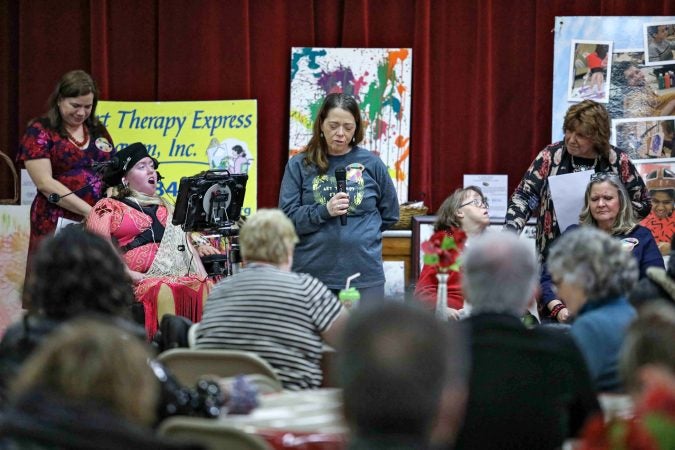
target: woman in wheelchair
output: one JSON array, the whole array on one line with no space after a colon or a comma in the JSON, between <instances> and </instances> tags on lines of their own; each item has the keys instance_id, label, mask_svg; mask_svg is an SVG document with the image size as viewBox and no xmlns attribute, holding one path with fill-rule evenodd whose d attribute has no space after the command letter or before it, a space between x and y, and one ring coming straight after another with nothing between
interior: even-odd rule
<instances>
[{"instance_id":1,"label":"woman in wheelchair","mask_svg":"<svg viewBox=\"0 0 675 450\"><path fill-rule=\"evenodd\" d=\"M193 238L171 222L173 207L156 194L156 185L161 177L157 171L158 161L150 155L143 143L134 143L119 151L103 171L103 180L110 189L109 196L97 202L86 221L87 229L108 238L117 245L127 266L128 273L133 281L136 300L144 306L147 336L152 339L158 328L158 320L167 313L183 316L195 322L201 320L203 304L213 282L208 276L201 262L201 257L220 253L207 241L193 242Z\"/></svg>"}]
</instances>

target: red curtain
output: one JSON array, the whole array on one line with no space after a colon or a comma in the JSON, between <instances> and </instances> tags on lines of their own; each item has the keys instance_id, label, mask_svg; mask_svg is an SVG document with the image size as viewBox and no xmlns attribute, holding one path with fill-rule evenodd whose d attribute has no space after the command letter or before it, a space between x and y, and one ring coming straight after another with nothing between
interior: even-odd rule
<instances>
[{"instance_id":1,"label":"red curtain","mask_svg":"<svg viewBox=\"0 0 675 450\"><path fill-rule=\"evenodd\" d=\"M101 86L103 99L131 101L258 99L258 206L275 207L287 154L290 69L290 49L294 46L340 47L411 47L413 51L412 125L409 199L423 199L435 211L445 197L462 183L463 173L508 173L510 189L514 188L536 152L550 140L554 16L583 15L675 15L675 3L671 0L291 0L282 1L252 0L5 0L0 3L0 119L0 149L13 156L27 121L45 110L45 102L59 77L68 70L80 68L90 71ZM8 170L1 168L0 197L10 197L11 184Z\"/></svg>"}]
</instances>

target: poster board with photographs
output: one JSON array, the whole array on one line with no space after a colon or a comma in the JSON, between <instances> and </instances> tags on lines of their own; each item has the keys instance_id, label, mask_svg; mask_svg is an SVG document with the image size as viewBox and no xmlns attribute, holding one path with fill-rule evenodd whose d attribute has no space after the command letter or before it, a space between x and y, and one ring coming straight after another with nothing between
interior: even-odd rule
<instances>
[{"instance_id":1,"label":"poster board with photographs","mask_svg":"<svg viewBox=\"0 0 675 450\"><path fill-rule=\"evenodd\" d=\"M560 16L555 18L553 99L552 118L552 143L563 139L563 123L566 111L573 103L589 98L599 102L603 99L580 96L578 89L583 83L584 67L588 68L588 62L580 58L590 51L592 46L612 45L603 74L609 87L609 95L605 100L611 119L665 117L675 115L675 61L671 58L660 61L650 58L645 63L645 54L649 55L648 49L655 39L648 33L654 25L667 27L666 37L675 44L675 16L618 16L614 17L580 16ZM615 141L624 139L614 135ZM645 142L633 144L641 147ZM577 67L582 69L575 73Z\"/></svg>"}]
</instances>

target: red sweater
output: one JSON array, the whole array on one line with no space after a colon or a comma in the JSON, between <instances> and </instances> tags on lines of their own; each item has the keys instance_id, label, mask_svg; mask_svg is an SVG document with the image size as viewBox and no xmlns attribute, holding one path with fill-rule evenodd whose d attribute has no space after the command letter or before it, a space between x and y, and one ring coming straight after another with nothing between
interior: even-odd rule
<instances>
[{"instance_id":1,"label":"red sweater","mask_svg":"<svg viewBox=\"0 0 675 450\"><path fill-rule=\"evenodd\" d=\"M435 308L437 295L438 281L436 277L437 271L435 266L424 266L416 285L415 294L416 298L432 308ZM464 304L461 288L461 272L450 271L447 285L447 306L454 309L462 309ZM461 229L453 228L449 230L444 230L436 232L430 239L438 238L442 239L446 235L455 239L460 255L463 250L467 236Z\"/></svg>"}]
</instances>

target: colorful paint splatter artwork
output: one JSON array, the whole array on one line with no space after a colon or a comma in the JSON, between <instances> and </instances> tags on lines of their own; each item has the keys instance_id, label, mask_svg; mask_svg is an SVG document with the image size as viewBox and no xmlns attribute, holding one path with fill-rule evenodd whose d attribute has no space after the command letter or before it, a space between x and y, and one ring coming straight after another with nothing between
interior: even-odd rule
<instances>
[{"instance_id":1,"label":"colorful paint splatter artwork","mask_svg":"<svg viewBox=\"0 0 675 450\"><path fill-rule=\"evenodd\" d=\"M398 198L401 203L407 201L409 174L409 157L411 102L412 50L405 48L388 49L368 48L317 48L293 47L291 57L291 88L289 157L302 150L311 137L311 127L323 99L329 93L340 92L354 96L358 101L366 125L364 141L360 145L379 155L388 168L397 189Z\"/></svg>"}]
</instances>

